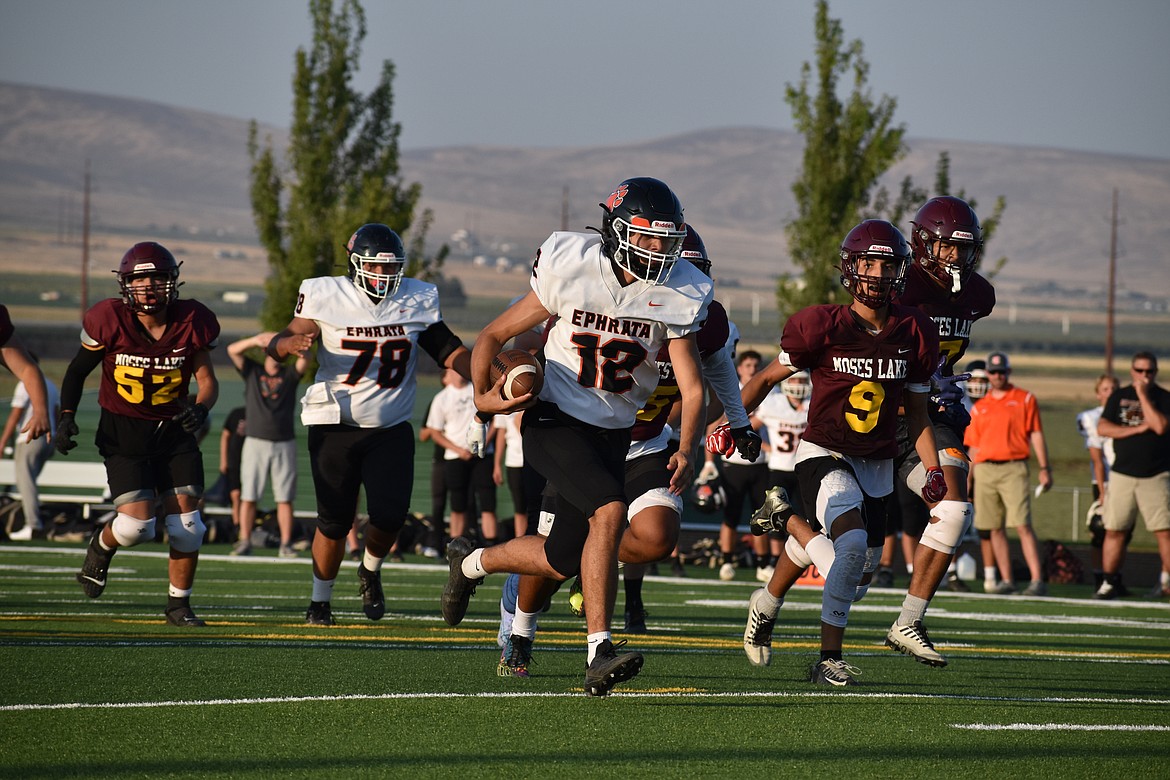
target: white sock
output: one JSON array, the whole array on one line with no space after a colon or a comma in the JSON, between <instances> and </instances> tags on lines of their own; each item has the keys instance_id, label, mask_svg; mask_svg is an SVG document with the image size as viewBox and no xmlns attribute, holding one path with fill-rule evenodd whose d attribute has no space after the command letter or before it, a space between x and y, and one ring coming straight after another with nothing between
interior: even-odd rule
<instances>
[{"instance_id":1,"label":"white sock","mask_svg":"<svg viewBox=\"0 0 1170 780\"><path fill-rule=\"evenodd\" d=\"M384 558L374 556L369 552L368 547L363 554L363 558L362 565L367 571L374 572L380 571Z\"/></svg>"},{"instance_id":2,"label":"white sock","mask_svg":"<svg viewBox=\"0 0 1170 780\"><path fill-rule=\"evenodd\" d=\"M1162 571L1160 575L1160 582L1163 588L1170 587L1170 572Z\"/></svg>"},{"instance_id":3,"label":"white sock","mask_svg":"<svg viewBox=\"0 0 1170 780\"><path fill-rule=\"evenodd\" d=\"M462 562L462 570L465 576L471 579L481 579L489 573L482 567L481 560L485 548L477 548L467 555Z\"/></svg>"},{"instance_id":4,"label":"white sock","mask_svg":"<svg viewBox=\"0 0 1170 780\"><path fill-rule=\"evenodd\" d=\"M929 602L927 600L907 594L904 600L899 618L895 621L896 625L904 626L909 625L916 620L923 620Z\"/></svg>"},{"instance_id":5,"label":"white sock","mask_svg":"<svg viewBox=\"0 0 1170 780\"><path fill-rule=\"evenodd\" d=\"M611 633L607 631L588 634L587 639L588 645L587 664L592 663L597 651L598 646L603 642L611 640Z\"/></svg>"},{"instance_id":6,"label":"white sock","mask_svg":"<svg viewBox=\"0 0 1170 780\"><path fill-rule=\"evenodd\" d=\"M783 602L783 598L778 598L774 596L765 588L763 588L763 594L758 601L757 605L765 615L774 617L778 612Z\"/></svg>"},{"instance_id":7,"label":"white sock","mask_svg":"<svg viewBox=\"0 0 1170 780\"><path fill-rule=\"evenodd\" d=\"M323 580L314 575L313 578L312 601L319 602L331 602L331 597L335 579Z\"/></svg>"},{"instance_id":8,"label":"white sock","mask_svg":"<svg viewBox=\"0 0 1170 780\"><path fill-rule=\"evenodd\" d=\"M170 597L179 598L189 597L192 593L192 589L181 589L169 583L168 594Z\"/></svg>"},{"instance_id":9,"label":"white sock","mask_svg":"<svg viewBox=\"0 0 1170 780\"><path fill-rule=\"evenodd\" d=\"M911 561L906 564L906 570L908 575L912 575L914 570L914 565Z\"/></svg>"},{"instance_id":10,"label":"white sock","mask_svg":"<svg viewBox=\"0 0 1170 780\"><path fill-rule=\"evenodd\" d=\"M534 638L536 631L536 621L539 613L532 613L526 612L517 607L512 626L512 635L519 636L530 639Z\"/></svg>"},{"instance_id":11,"label":"white sock","mask_svg":"<svg viewBox=\"0 0 1170 780\"><path fill-rule=\"evenodd\" d=\"M998 578L996 566L984 566L984 581L987 583L996 583Z\"/></svg>"}]
</instances>

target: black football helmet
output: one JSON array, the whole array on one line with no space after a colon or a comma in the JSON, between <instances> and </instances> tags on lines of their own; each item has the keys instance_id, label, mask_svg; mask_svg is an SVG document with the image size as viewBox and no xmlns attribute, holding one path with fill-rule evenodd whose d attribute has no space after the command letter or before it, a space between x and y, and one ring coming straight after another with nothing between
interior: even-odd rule
<instances>
[{"instance_id":1,"label":"black football helmet","mask_svg":"<svg viewBox=\"0 0 1170 780\"><path fill-rule=\"evenodd\" d=\"M134 311L151 314L157 313L165 309L178 298L178 281L180 264L169 250L155 242L140 242L132 247L123 255L118 268L114 272L117 276L123 302ZM148 286L132 285L132 280L149 277L153 282Z\"/></svg>"},{"instance_id":2,"label":"black football helmet","mask_svg":"<svg viewBox=\"0 0 1170 780\"><path fill-rule=\"evenodd\" d=\"M699 479L694 482L691 493L691 501L698 510L706 514L713 514L722 510L727 502L726 493L719 476L715 476L708 479Z\"/></svg>"},{"instance_id":3,"label":"black football helmet","mask_svg":"<svg viewBox=\"0 0 1170 780\"><path fill-rule=\"evenodd\" d=\"M920 208L912 221L911 244L914 260L942 285L949 287L952 294L960 292L963 284L978 265L983 246L982 230L976 214L964 200L950 196L932 198ZM937 256L940 248L936 242L945 242L955 247L955 254L947 259Z\"/></svg>"},{"instance_id":4,"label":"black football helmet","mask_svg":"<svg viewBox=\"0 0 1170 780\"><path fill-rule=\"evenodd\" d=\"M704 242L692 225L686 224L686 236L683 241L680 253L680 258L688 261L705 275L711 278L711 261L707 253Z\"/></svg>"},{"instance_id":5,"label":"black football helmet","mask_svg":"<svg viewBox=\"0 0 1170 780\"><path fill-rule=\"evenodd\" d=\"M406 263L406 254L403 242L397 233L385 225L377 223L370 223L357 228L345 246L349 256L348 276L357 288L376 302L395 294L404 275Z\"/></svg>"},{"instance_id":6,"label":"black football helmet","mask_svg":"<svg viewBox=\"0 0 1170 780\"><path fill-rule=\"evenodd\" d=\"M886 305L904 286L905 276L911 257L909 248L901 232L888 221L872 219L862 222L850 230L840 246L840 257L841 283L855 299L875 309ZM881 276L862 273L859 269L859 261L865 258L881 259L892 264L894 272L891 276Z\"/></svg>"},{"instance_id":7,"label":"black football helmet","mask_svg":"<svg viewBox=\"0 0 1170 780\"><path fill-rule=\"evenodd\" d=\"M601 206L604 211L601 233L605 253L619 266L640 279L656 284L661 284L666 282L681 251L686 232L682 206L670 188L660 180L648 177L637 177L623 181ZM638 247L631 239L636 234L662 239L661 251L656 252Z\"/></svg>"}]
</instances>

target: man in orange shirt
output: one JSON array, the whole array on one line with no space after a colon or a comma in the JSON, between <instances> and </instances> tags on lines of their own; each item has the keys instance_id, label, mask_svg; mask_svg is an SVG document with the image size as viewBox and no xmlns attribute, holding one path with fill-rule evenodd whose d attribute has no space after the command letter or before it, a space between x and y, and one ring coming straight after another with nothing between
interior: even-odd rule
<instances>
[{"instance_id":1,"label":"man in orange shirt","mask_svg":"<svg viewBox=\"0 0 1170 780\"><path fill-rule=\"evenodd\" d=\"M1031 527L1031 499L1029 481L1029 446L1035 453L1040 466L1039 481L1041 491L1049 491L1053 482L1037 401L1032 394L1011 384L1008 379L1011 371L1008 355L995 351L986 361L991 390L971 408L971 423L965 433L965 442L973 464L971 478L974 482L975 527L981 537L986 583L993 580L996 565L1003 579L994 588L995 593L1008 594L1017 591L1013 583L1006 528L1016 529L1030 574L1031 583L1022 593L1029 596L1045 596L1048 588L1042 578L1041 560L1036 539Z\"/></svg>"}]
</instances>

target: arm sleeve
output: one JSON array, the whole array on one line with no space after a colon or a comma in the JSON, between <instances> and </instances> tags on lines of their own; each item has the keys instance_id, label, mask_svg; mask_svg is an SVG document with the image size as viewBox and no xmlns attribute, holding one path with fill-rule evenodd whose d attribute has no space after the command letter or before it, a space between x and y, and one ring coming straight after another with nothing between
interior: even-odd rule
<instances>
[{"instance_id":1,"label":"arm sleeve","mask_svg":"<svg viewBox=\"0 0 1170 780\"><path fill-rule=\"evenodd\" d=\"M436 362L440 366L445 366L446 359L456 350L463 345L461 341L449 328L444 322L440 320L426 328L419 336L418 343Z\"/></svg>"},{"instance_id":2,"label":"arm sleeve","mask_svg":"<svg viewBox=\"0 0 1170 780\"><path fill-rule=\"evenodd\" d=\"M737 376L728 350L725 348L703 358L702 365L704 377L711 386L723 406L731 428L742 428L750 425L747 414L744 409Z\"/></svg>"},{"instance_id":3,"label":"arm sleeve","mask_svg":"<svg viewBox=\"0 0 1170 780\"><path fill-rule=\"evenodd\" d=\"M101 362L104 356L104 349L93 350L82 346L71 362L67 370L62 383L60 395L61 411L76 411L82 395L86 378Z\"/></svg>"}]
</instances>

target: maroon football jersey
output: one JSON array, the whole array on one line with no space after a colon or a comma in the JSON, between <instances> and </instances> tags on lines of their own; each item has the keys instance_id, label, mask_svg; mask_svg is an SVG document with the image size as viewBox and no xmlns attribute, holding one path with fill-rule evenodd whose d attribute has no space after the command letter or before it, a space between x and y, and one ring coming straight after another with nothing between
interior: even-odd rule
<instances>
[{"instance_id":1,"label":"maroon football jersey","mask_svg":"<svg viewBox=\"0 0 1170 780\"><path fill-rule=\"evenodd\" d=\"M658 436L665 427L673 401L680 395L668 349L665 345L660 350L656 358L660 378L658 385L636 417L631 433L631 441L647 441ZM730 327L725 308L717 301L712 300L708 307L707 316L696 335L700 358L704 359L725 347L730 334Z\"/></svg>"},{"instance_id":2,"label":"maroon football jersey","mask_svg":"<svg viewBox=\"0 0 1170 780\"><path fill-rule=\"evenodd\" d=\"M803 309L788 319L780 342L789 362L797 368L810 370L813 387L807 428L802 438L837 453L868 458L892 458L897 454L896 423L904 386L908 383L928 384L938 361L939 343L932 321L920 310L891 304L888 322L881 332L873 335L860 325L845 305L821 305Z\"/></svg>"},{"instance_id":3,"label":"maroon football jersey","mask_svg":"<svg viewBox=\"0 0 1170 780\"><path fill-rule=\"evenodd\" d=\"M969 275L957 297L952 297L948 288L941 285L923 269L920 264L914 263L907 272L905 290L895 301L900 304L918 308L934 321L938 329L940 341L940 352L948 358L942 374L948 377L956 372L956 366L969 347L972 324L977 320L989 316L995 304L994 288L986 279L976 273Z\"/></svg>"},{"instance_id":4,"label":"maroon football jersey","mask_svg":"<svg viewBox=\"0 0 1170 780\"><path fill-rule=\"evenodd\" d=\"M139 327L134 311L121 300L112 298L99 302L86 313L83 322L82 342L88 349L104 349L98 404L105 410L129 417L152 420L169 420L180 411L180 401L187 399L195 354L214 345L221 329L216 317L206 306L194 300L177 300L167 308L168 326L161 339L155 342Z\"/></svg>"},{"instance_id":5,"label":"maroon football jersey","mask_svg":"<svg viewBox=\"0 0 1170 780\"><path fill-rule=\"evenodd\" d=\"M14 331L14 327L12 323L6 306L0 304L0 347L4 346L11 337Z\"/></svg>"}]
</instances>

